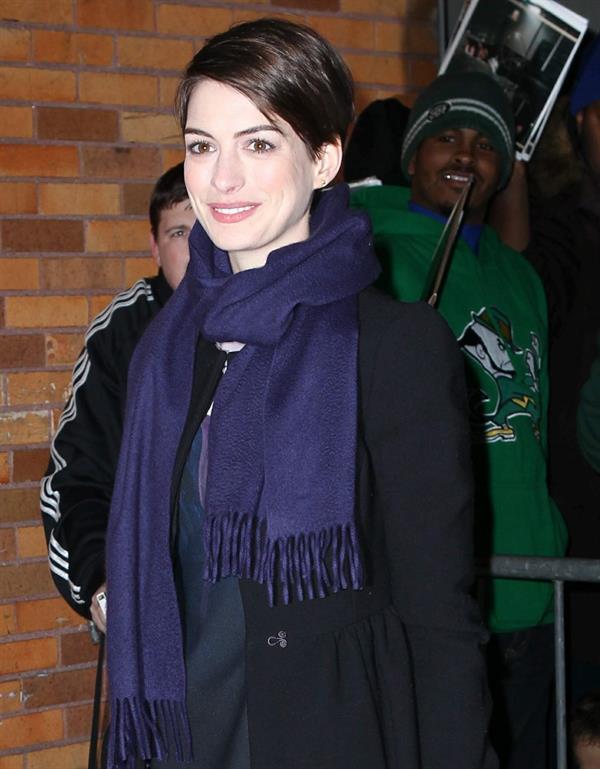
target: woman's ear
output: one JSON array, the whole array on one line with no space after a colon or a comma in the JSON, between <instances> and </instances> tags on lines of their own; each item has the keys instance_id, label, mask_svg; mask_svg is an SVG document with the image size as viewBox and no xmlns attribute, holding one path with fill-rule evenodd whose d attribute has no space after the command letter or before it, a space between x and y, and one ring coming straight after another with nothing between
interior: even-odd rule
<instances>
[{"instance_id":1,"label":"woman's ear","mask_svg":"<svg viewBox=\"0 0 600 769\"><path fill-rule=\"evenodd\" d=\"M330 183L336 176L340 168L342 160L342 147L339 137L335 142L329 143L324 143L319 150L319 154L315 163L315 177L314 188L318 189L323 187Z\"/></svg>"}]
</instances>

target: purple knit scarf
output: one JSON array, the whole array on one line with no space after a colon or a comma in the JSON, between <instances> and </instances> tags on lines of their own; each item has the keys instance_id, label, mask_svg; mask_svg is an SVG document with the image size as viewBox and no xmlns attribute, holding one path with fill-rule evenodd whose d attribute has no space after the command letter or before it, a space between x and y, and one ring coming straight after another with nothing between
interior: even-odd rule
<instances>
[{"instance_id":1,"label":"purple knit scarf","mask_svg":"<svg viewBox=\"0 0 600 769\"><path fill-rule=\"evenodd\" d=\"M199 332L207 341L241 341L247 345L233 357L218 388L211 417L204 534L207 580L215 581L228 576L249 578L267 585L271 602L300 600L362 585L362 570L354 516L355 459L357 438L358 374L357 293L376 279L379 269L372 248L369 223L362 214L348 210L347 188L342 185L323 193L311 217L311 236L305 241L273 251L264 267L232 274L227 254L215 248L198 224L190 237L191 262L182 284L139 343L130 367L126 419L108 530L107 563L109 601L108 660L111 712L109 767L134 767L134 757L163 759L174 752L179 761L190 757L190 741L185 702L185 671L179 613L170 549L170 488L175 456L189 405L195 349Z\"/></svg>"}]
</instances>

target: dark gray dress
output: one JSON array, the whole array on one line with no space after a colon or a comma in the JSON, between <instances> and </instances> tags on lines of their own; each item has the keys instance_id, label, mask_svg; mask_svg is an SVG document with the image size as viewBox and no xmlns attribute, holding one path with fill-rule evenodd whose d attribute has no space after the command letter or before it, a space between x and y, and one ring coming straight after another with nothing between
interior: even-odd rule
<instances>
[{"instance_id":1,"label":"dark gray dress","mask_svg":"<svg viewBox=\"0 0 600 769\"><path fill-rule=\"evenodd\" d=\"M187 460L180 488L176 572L182 615L187 681L187 704L192 732L194 759L192 763L178 764L173 757L166 761L153 761L151 766L157 769L181 769L188 766L197 769L250 769L249 745L245 689L245 621L237 578L227 578L212 585L202 580L204 561L202 530L204 513L200 495L200 464L202 451L203 431L201 427L197 433Z\"/></svg>"}]
</instances>

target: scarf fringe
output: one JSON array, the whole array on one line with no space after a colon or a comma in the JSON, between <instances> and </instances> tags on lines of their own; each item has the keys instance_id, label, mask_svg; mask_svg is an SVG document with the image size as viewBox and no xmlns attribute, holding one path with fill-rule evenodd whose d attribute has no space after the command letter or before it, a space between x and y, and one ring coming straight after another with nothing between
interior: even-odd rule
<instances>
[{"instance_id":1,"label":"scarf fringe","mask_svg":"<svg viewBox=\"0 0 600 769\"><path fill-rule=\"evenodd\" d=\"M358 539L354 523L332 525L317 532L303 533L285 538L268 540L266 521L233 512L226 514L206 516L204 526L204 540L207 554L203 578L213 583L230 576L251 579L267 586L271 607L279 597L285 605L293 599L300 600L320 598L343 589L361 589L363 585L363 573Z\"/></svg>"},{"instance_id":2,"label":"scarf fringe","mask_svg":"<svg viewBox=\"0 0 600 769\"><path fill-rule=\"evenodd\" d=\"M137 758L146 760L153 759L164 760L173 756L179 762L189 761L193 760L191 736L185 702L169 700L141 701L137 698L111 699L111 716L109 732L108 769L135 769Z\"/></svg>"}]
</instances>

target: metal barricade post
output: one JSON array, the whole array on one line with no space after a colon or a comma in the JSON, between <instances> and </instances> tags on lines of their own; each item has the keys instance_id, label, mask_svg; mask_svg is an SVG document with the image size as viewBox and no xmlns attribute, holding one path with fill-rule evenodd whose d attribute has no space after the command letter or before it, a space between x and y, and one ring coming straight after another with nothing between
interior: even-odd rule
<instances>
[{"instance_id":1,"label":"metal barricade post","mask_svg":"<svg viewBox=\"0 0 600 769\"><path fill-rule=\"evenodd\" d=\"M554 631L555 651L556 728L557 734L557 769L566 769L567 765L566 673L565 660L564 582L600 582L600 560L573 558L556 558L496 555L484 562L479 562L478 575L486 577L552 581L554 586L555 627Z\"/></svg>"}]
</instances>

